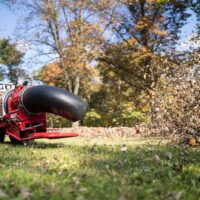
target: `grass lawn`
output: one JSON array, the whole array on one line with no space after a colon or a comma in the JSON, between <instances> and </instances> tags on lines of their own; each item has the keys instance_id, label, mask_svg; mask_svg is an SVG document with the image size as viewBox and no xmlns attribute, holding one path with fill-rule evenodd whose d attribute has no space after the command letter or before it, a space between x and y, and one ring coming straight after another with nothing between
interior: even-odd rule
<instances>
[{"instance_id":1,"label":"grass lawn","mask_svg":"<svg viewBox=\"0 0 200 200\"><path fill-rule=\"evenodd\" d=\"M84 199L91 200L100 199L98 200L111 199L117 200L134 199L146 199L150 200L163 199L172 199L176 200L183 199L187 200L192 199L200 199L200 148L193 148L184 146L172 145L167 144L167 140L160 138L150 138L142 139L134 138L128 139L118 138L114 139L108 138L98 138L94 139L82 138L72 138L74 139L56 140L52 141L48 140L38 140L36 144L28 147L18 146L14 146L7 142L0 145L0 199L33 199L37 200L42 199L63 199L67 200L74 199L80 200Z\"/></svg>"}]
</instances>

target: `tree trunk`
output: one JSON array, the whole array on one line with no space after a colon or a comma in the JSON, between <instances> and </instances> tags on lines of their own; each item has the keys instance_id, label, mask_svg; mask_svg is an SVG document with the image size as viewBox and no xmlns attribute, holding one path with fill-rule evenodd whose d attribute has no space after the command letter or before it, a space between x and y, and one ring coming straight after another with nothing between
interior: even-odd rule
<instances>
[{"instance_id":1,"label":"tree trunk","mask_svg":"<svg viewBox=\"0 0 200 200\"><path fill-rule=\"evenodd\" d=\"M74 83L73 93L76 95L80 94L79 93L80 85L80 77L78 74L75 78ZM77 122L73 122L72 125L72 127L79 127L80 123L78 120Z\"/></svg>"},{"instance_id":2,"label":"tree trunk","mask_svg":"<svg viewBox=\"0 0 200 200\"><path fill-rule=\"evenodd\" d=\"M74 88L73 92L76 96L77 95L79 94L80 84L80 77L78 76L76 76L74 83L74 87L73 90Z\"/></svg>"},{"instance_id":3,"label":"tree trunk","mask_svg":"<svg viewBox=\"0 0 200 200\"><path fill-rule=\"evenodd\" d=\"M72 122L72 127L74 128L79 127L80 124L78 120L77 122Z\"/></svg>"},{"instance_id":4,"label":"tree trunk","mask_svg":"<svg viewBox=\"0 0 200 200\"><path fill-rule=\"evenodd\" d=\"M52 117L50 117L50 125L53 130L54 126L54 125Z\"/></svg>"}]
</instances>

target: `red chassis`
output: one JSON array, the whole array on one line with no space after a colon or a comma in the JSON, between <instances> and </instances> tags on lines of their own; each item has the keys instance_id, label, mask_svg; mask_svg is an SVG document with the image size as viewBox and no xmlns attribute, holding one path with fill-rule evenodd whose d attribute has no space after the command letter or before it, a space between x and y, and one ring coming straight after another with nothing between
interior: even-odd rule
<instances>
[{"instance_id":1,"label":"red chassis","mask_svg":"<svg viewBox=\"0 0 200 200\"><path fill-rule=\"evenodd\" d=\"M5 116L4 114L0 120L0 140L4 141L5 134L9 135L11 142L18 143L27 143L28 145L28 141L41 138L54 139L64 138L71 137L75 137L79 135L76 133L68 133L50 132L46 132L46 113L32 114L29 113L25 111L21 105L22 105L21 98L21 92L23 91L24 87L25 86L17 86L12 92L9 96L7 100L7 106Z\"/></svg>"}]
</instances>

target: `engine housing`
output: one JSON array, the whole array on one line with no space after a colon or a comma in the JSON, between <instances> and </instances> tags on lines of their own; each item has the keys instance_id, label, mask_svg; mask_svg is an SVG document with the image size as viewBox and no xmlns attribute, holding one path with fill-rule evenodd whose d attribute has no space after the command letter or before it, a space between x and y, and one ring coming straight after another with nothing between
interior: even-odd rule
<instances>
[{"instance_id":1,"label":"engine housing","mask_svg":"<svg viewBox=\"0 0 200 200\"><path fill-rule=\"evenodd\" d=\"M9 135L12 142L21 142L26 143L29 141L40 138L45 138L52 139L78 136L78 133L68 133L50 132L46 132L46 112L54 113L72 121L77 121L82 117L86 110L86 104L78 97L62 89L54 87L42 85L36 86L19 85L15 87L13 84L7 84L3 83L5 84L0 84L0 141L3 141L5 134Z\"/></svg>"}]
</instances>

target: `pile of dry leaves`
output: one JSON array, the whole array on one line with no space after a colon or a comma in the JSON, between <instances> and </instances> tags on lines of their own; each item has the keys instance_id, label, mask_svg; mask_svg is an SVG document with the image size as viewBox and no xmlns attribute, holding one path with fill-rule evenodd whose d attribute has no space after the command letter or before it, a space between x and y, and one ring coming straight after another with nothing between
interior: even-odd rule
<instances>
[{"instance_id":1,"label":"pile of dry leaves","mask_svg":"<svg viewBox=\"0 0 200 200\"><path fill-rule=\"evenodd\" d=\"M147 128L142 126L140 127L111 127L107 128L103 127L86 127L68 128L56 129L55 127L52 131L52 129L48 129L51 131L70 132L74 132L79 133L80 137L112 137L121 137L125 138L132 137L143 137L153 135L153 133Z\"/></svg>"}]
</instances>

